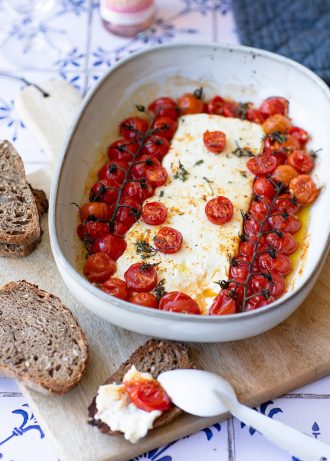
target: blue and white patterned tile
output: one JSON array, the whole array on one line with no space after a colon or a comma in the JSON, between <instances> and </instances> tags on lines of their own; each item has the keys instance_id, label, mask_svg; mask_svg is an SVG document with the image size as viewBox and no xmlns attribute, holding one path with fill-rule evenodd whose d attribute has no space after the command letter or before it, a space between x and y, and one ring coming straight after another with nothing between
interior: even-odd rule
<instances>
[{"instance_id":1,"label":"blue and white patterned tile","mask_svg":"<svg viewBox=\"0 0 330 461\"><path fill-rule=\"evenodd\" d=\"M287 424L303 432L330 444L330 427L329 423L330 405L330 399L299 399L299 401L291 399L281 398L268 402L256 409L268 416ZM267 458L267 461L299 461L282 450L264 438L260 433L236 420L234 420L234 429L235 435L234 454L233 461L263 461Z\"/></svg>"}]
</instances>

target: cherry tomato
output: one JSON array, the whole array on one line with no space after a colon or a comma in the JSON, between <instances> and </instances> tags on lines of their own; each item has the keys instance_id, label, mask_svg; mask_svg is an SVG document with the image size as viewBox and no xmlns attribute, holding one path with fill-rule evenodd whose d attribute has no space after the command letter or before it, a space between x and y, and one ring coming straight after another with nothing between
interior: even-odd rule
<instances>
[{"instance_id":1,"label":"cherry tomato","mask_svg":"<svg viewBox=\"0 0 330 461\"><path fill-rule=\"evenodd\" d=\"M247 263L243 262L239 262L234 265L232 264L230 267L230 276L235 279L239 278L245 281L248 275L249 271L249 267Z\"/></svg>"},{"instance_id":2,"label":"cherry tomato","mask_svg":"<svg viewBox=\"0 0 330 461\"><path fill-rule=\"evenodd\" d=\"M200 309L197 303L189 296L184 293L174 291L167 294L160 299L159 309L172 312L191 314L197 314L197 315L201 314Z\"/></svg>"},{"instance_id":3,"label":"cherry tomato","mask_svg":"<svg viewBox=\"0 0 330 461\"><path fill-rule=\"evenodd\" d=\"M203 140L204 144L209 151L216 154L220 153L225 149L226 145L226 134L221 131L209 131L207 130L203 135Z\"/></svg>"},{"instance_id":4,"label":"cherry tomato","mask_svg":"<svg viewBox=\"0 0 330 461\"><path fill-rule=\"evenodd\" d=\"M147 199L153 196L154 194L154 189L151 185L151 184L146 181L146 182L142 184L142 202L143 202Z\"/></svg>"},{"instance_id":5,"label":"cherry tomato","mask_svg":"<svg viewBox=\"0 0 330 461\"><path fill-rule=\"evenodd\" d=\"M101 180L108 179L114 180L120 184L122 184L125 179L126 174L126 170L127 170L129 166L128 162L113 160L104 165L99 171L98 175Z\"/></svg>"},{"instance_id":6,"label":"cherry tomato","mask_svg":"<svg viewBox=\"0 0 330 461\"><path fill-rule=\"evenodd\" d=\"M173 137L178 125L176 120L171 119L173 118L167 117L161 117L156 119L152 126L153 132L154 133L169 140Z\"/></svg>"},{"instance_id":7,"label":"cherry tomato","mask_svg":"<svg viewBox=\"0 0 330 461\"><path fill-rule=\"evenodd\" d=\"M220 96L219 95L214 97L209 101L207 108L207 112L210 114L214 114L221 115L223 114L224 99Z\"/></svg>"},{"instance_id":8,"label":"cherry tomato","mask_svg":"<svg viewBox=\"0 0 330 461\"><path fill-rule=\"evenodd\" d=\"M285 212L289 214L295 214L301 209L301 205L289 194L281 194L277 199L274 204L273 211L276 212Z\"/></svg>"},{"instance_id":9,"label":"cherry tomato","mask_svg":"<svg viewBox=\"0 0 330 461\"><path fill-rule=\"evenodd\" d=\"M304 147L307 142L309 138L308 132L303 129L299 127L293 126L289 131L290 134L296 138L299 142L301 147Z\"/></svg>"},{"instance_id":10,"label":"cherry tomato","mask_svg":"<svg viewBox=\"0 0 330 461\"><path fill-rule=\"evenodd\" d=\"M111 211L109 206L103 202L86 202L80 209L80 216L82 221L89 220L97 219L108 220L111 218Z\"/></svg>"},{"instance_id":11,"label":"cherry tomato","mask_svg":"<svg viewBox=\"0 0 330 461\"><path fill-rule=\"evenodd\" d=\"M255 194L262 197L266 197L271 199L275 196L276 192L275 188L272 184L268 179L264 177L259 177L261 178L256 178L253 185L253 190Z\"/></svg>"},{"instance_id":12,"label":"cherry tomato","mask_svg":"<svg viewBox=\"0 0 330 461\"><path fill-rule=\"evenodd\" d=\"M93 185L90 191L89 200L93 202L96 201L104 201L108 205L113 204L117 199L119 194L120 184L116 181L112 179L106 179L98 182Z\"/></svg>"},{"instance_id":13,"label":"cherry tomato","mask_svg":"<svg viewBox=\"0 0 330 461\"><path fill-rule=\"evenodd\" d=\"M293 254L298 248L298 244L294 238L291 233L283 232L281 236L279 236L274 232L270 232L266 237L268 244L277 252L289 255Z\"/></svg>"},{"instance_id":14,"label":"cherry tomato","mask_svg":"<svg viewBox=\"0 0 330 461\"><path fill-rule=\"evenodd\" d=\"M251 202L249 213L256 219L260 221L262 221L266 215L268 211L269 207L267 204L262 201L255 201L255 200Z\"/></svg>"},{"instance_id":15,"label":"cherry tomato","mask_svg":"<svg viewBox=\"0 0 330 461\"><path fill-rule=\"evenodd\" d=\"M314 166L314 163L312 157L304 151L302 150L294 150L288 157L287 161L288 165L291 165L297 172L301 174L305 174L311 172Z\"/></svg>"},{"instance_id":16,"label":"cherry tomato","mask_svg":"<svg viewBox=\"0 0 330 461\"><path fill-rule=\"evenodd\" d=\"M283 115L279 114L274 114L266 119L262 125L263 130L266 134L270 134L274 132L284 133L288 133L291 127L291 122L289 118Z\"/></svg>"},{"instance_id":17,"label":"cherry tomato","mask_svg":"<svg viewBox=\"0 0 330 461\"><path fill-rule=\"evenodd\" d=\"M260 254L259 261L259 265L261 270L278 273L284 276L288 275L292 270L292 264L290 258L284 254L280 253L277 253L274 258L268 253Z\"/></svg>"},{"instance_id":18,"label":"cherry tomato","mask_svg":"<svg viewBox=\"0 0 330 461\"><path fill-rule=\"evenodd\" d=\"M279 182L286 186L288 186L289 185L291 180L297 176L298 176L298 173L296 169L290 165L279 165L275 170L272 175L272 179L277 182Z\"/></svg>"},{"instance_id":19,"label":"cherry tomato","mask_svg":"<svg viewBox=\"0 0 330 461\"><path fill-rule=\"evenodd\" d=\"M143 148L143 152L144 156L152 157L154 160L155 156L160 162L162 160L164 156L168 153L170 147L169 144L168 140L164 137L159 136L155 135L151 135L145 142Z\"/></svg>"},{"instance_id":20,"label":"cherry tomato","mask_svg":"<svg viewBox=\"0 0 330 461\"><path fill-rule=\"evenodd\" d=\"M238 103L234 101L227 100L224 102L223 109L223 116L232 118L233 117L239 117L238 112L239 114L239 105Z\"/></svg>"},{"instance_id":21,"label":"cherry tomato","mask_svg":"<svg viewBox=\"0 0 330 461\"><path fill-rule=\"evenodd\" d=\"M96 240L92 247L92 253L96 253L101 252L106 254L116 261L125 251L127 246L126 242L123 238L110 234Z\"/></svg>"},{"instance_id":22,"label":"cherry tomato","mask_svg":"<svg viewBox=\"0 0 330 461\"><path fill-rule=\"evenodd\" d=\"M120 237L123 237L129 229L130 228L121 223L115 222L114 224L113 235Z\"/></svg>"},{"instance_id":23,"label":"cherry tomato","mask_svg":"<svg viewBox=\"0 0 330 461\"><path fill-rule=\"evenodd\" d=\"M258 109L252 108L253 109L248 109L246 113L246 119L252 122L256 123L261 124L265 121L265 117L262 112Z\"/></svg>"},{"instance_id":24,"label":"cherry tomato","mask_svg":"<svg viewBox=\"0 0 330 461\"><path fill-rule=\"evenodd\" d=\"M131 303L143 306L157 309L158 307L158 301L156 297L156 296L151 293L143 292L139 293L137 293L133 294L129 300Z\"/></svg>"},{"instance_id":25,"label":"cherry tomato","mask_svg":"<svg viewBox=\"0 0 330 461\"><path fill-rule=\"evenodd\" d=\"M145 177L146 173L147 168L158 167L161 165L160 162L157 157L152 157L148 155L143 155L138 159L137 163L133 166L131 171L134 178L139 179Z\"/></svg>"},{"instance_id":26,"label":"cherry tomato","mask_svg":"<svg viewBox=\"0 0 330 461\"><path fill-rule=\"evenodd\" d=\"M249 241L245 241L247 242L241 242L239 247L239 251L242 256L247 256L245 257L251 258L253 254L254 250L254 243Z\"/></svg>"},{"instance_id":27,"label":"cherry tomato","mask_svg":"<svg viewBox=\"0 0 330 461\"><path fill-rule=\"evenodd\" d=\"M260 108L261 112L266 116L264 117L268 117L272 115L277 114L287 115L288 113L288 107L289 105L288 100L282 97L269 97L261 104Z\"/></svg>"},{"instance_id":28,"label":"cherry tomato","mask_svg":"<svg viewBox=\"0 0 330 461\"><path fill-rule=\"evenodd\" d=\"M197 98L194 94L190 93L186 93L178 99L178 106L181 115L192 114L202 113L204 108L204 103L202 99Z\"/></svg>"},{"instance_id":29,"label":"cherry tomato","mask_svg":"<svg viewBox=\"0 0 330 461\"><path fill-rule=\"evenodd\" d=\"M138 117L128 117L120 123L119 128L120 135L124 137L126 139L134 139L143 136L148 129L148 123L145 119Z\"/></svg>"},{"instance_id":30,"label":"cherry tomato","mask_svg":"<svg viewBox=\"0 0 330 461\"><path fill-rule=\"evenodd\" d=\"M163 116L169 117L174 120L175 120L179 117L179 113L176 102L172 99L168 97L160 97L155 100L148 106L148 110L154 114L158 117L165 117Z\"/></svg>"},{"instance_id":31,"label":"cherry tomato","mask_svg":"<svg viewBox=\"0 0 330 461\"><path fill-rule=\"evenodd\" d=\"M182 234L177 230L170 227L164 227L159 230L157 234L154 238L154 243L157 249L162 252L168 254L175 253L179 251L182 245L183 239Z\"/></svg>"},{"instance_id":32,"label":"cherry tomato","mask_svg":"<svg viewBox=\"0 0 330 461\"><path fill-rule=\"evenodd\" d=\"M77 227L77 231L78 235L83 242L88 243L92 243L97 239L105 236L109 234L109 224L101 222L93 221L89 221L79 224Z\"/></svg>"},{"instance_id":33,"label":"cherry tomato","mask_svg":"<svg viewBox=\"0 0 330 461\"><path fill-rule=\"evenodd\" d=\"M120 206L118 209L117 214L115 220L116 223L120 223L124 225L129 228L140 218L141 214L141 204L135 200L131 198L127 197L123 197L121 200Z\"/></svg>"},{"instance_id":34,"label":"cherry tomato","mask_svg":"<svg viewBox=\"0 0 330 461\"><path fill-rule=\"evenodd\" d=\"M299 219L299 218L293 215L289 215L288 217L284 217L281 215L275 215L277 216L272 216L269 218L269 222L273 228L284 232L295 233L299 231L301 227L301 223Z\"/></svg>"},{"instance_id":35,"label":"cherry tomato","mask_svg":"<svg viewBox=\"0 0 330 461\"><path fill-rule=\"evenodd\" d=\"M277 157L279 161L279 164L286 160L288 153L295 149L299 149L300 147L299 141L296 138L289 134L271 137L275 135L272 133L271 135L266 137L264 145L264 155L273 155Z\"/></svg>"},{"instance_id":36,"label":"cherry tomato","mask_svg":"<svg viewBox=\"0 0 330 461\"><path fill-rule=\"evenodd\" d=\"M125 139L121 139L114 142L108 147L107 152L108 157L110 161L116 161L131 162L133 159L139 148L139 144L130 140Z\"/></svg>"},{"instance_id":37,"label":"cherry tomato","mask_svg":"<svg viewBox=\"0 0 330 461\"><path fill-rule=\"evenodd\" d=\"M84 273L91 283L102 283L110 277L111 277L116 270L116 263L111 257L104 253L96 253L89 256L86 261L84 265Z\"/></svg>"},{"instance_id":38,"label":"cherry tomato","mask_svg":"<svg viewBox=\"0 0 330 461\"><path fill-rule=\"evenodd\" d=\"M312 203L317 197L319 193L319 191L311 177L307 175L299 175L290 182L289 188L291 193L296 199L299 203L304 205Z\"/></svg>"},{"instance_id":39,"label":"cherry tomato","mask_svg":"<svg viewBox=\"0 0 330 461\"><path fill-rule=\"evenodd\" d=\"M267 299L264 296L260 295L255 295L257 296L253 296L251 299L250 298L246 304L245 311L249 311L254 310L261 307L268 305L275 301L275 298L271 296Z\"/></svg>"},{"instance_id":40,"label":"cherry tomato","mask_svg":"<svg viewBox=\"0 0 330 461\"><path fill-rule=\"evenodd\" d=\"M229 284L228 288L220 291L224 293L227 298L231 298L235 299L236 309L241 302L242 302L244 293L244 289L243 285L239 285L240 282L240 284L244 284L246 280L244 279L239 278L235 278L235 281L230 283Z\"/></svg>"},{"instance_id":41,"label":"cherry tomato","mask_svg":"<svg viewBox=\"0 0 330 461\"><path fill-rule=\"evenodd\" d=\"M168 175L166 170L164 167L160 166L153 166L155 167L148 168L146 169L145 176L148 182L154 187L158 187L163 185L166 183Z\"/></svg>"},{"instance_id":42,"label":"cherry tomato","mask_svg":"<svg viewBox=\"0 0 330 461\"><path fill-rule=\"evenodd\" d=\"M282 296L285 291L285 278L280 274L273 271L270 275L272 280L271 281L261 275L256 275L251 278L250 286L251 290L255 293L259 292L262 290L269 289L270 295L276 298Z\"/></svg>"},{"instance_id":43,"label":"cherry tomato","mask_svg":"<svg viewBox=\"0 0 330 461\"><path fill-rule=\"evenodd\" d=\"M257 235L261 229L261 223L256 219L252 217L248 218L249 219L244 220L244 231L246 235L251 236L257 236ZM270 227L268 222L265 222L263 226L263 231L267 231Z\"/></svg>"},{"instance_id":44,"label":"cherry tomato","mask_svg":"<svg viewBox=\"0 0 330 461\"><path fill-rule=\"evenodd\" d=\"M157 273L155 268L152 264L146 263L135 263L128 268L124 275L127 285L131 290L138 292L147 292L152 290L156 287L157 283Z\"/></svg>"},{"instance_id":45,"label":"cherry tomato","mask_svg":"<svg viewBox=\"0 0 330 461\"><path fill-rule=\"evenodd\" d=\"M162 411L166 411L170 409L172 404L170 398L157 380L152 380L140 379L135 381L129 382L124 381L124 385L125 389L134 405L138 408L144 411L150 412L156 410Z\"/></svg>"},{"instance_id":46,"label":"cherry tomato","mask_svg":"<svg viewBox=\"0 0 330 461\"><path fill-rule=\"evenodd\" d=\"M134 181L130 181L125 184L125 185L122 192L122 197L125 198L130 198L140 203L144 202L143 201L143 189L142 185L138 182Z\"/></svg>"},{"instance_id":47,"label":"cherry tomato","mask_svg":"<svg viewBox=\"0 0 330 461\"><path fill-rule=\"evenodd\" d=\"M166 221L167 217L167 209L165 205L159 202L149 202L144 205L142 211L142 218L146 224L153 225L158 225L162 224Z\"/></svg>"},{"instance_id":48,"label":"cherry tomato","mask_svg":"<svg viewBox=\"0 0 330 461\"><path fill-rule=\"evenodd\" d=\"M117 278L110 278L103 283L102 282L101 289L106 293L118 298L128 301L130 296L130 292L125 282Z\"/></svg>"},{"instance_id":49,"label":"cherry tomato","mask_svg":"<svg viewBox=\"0 0 330 461\"><path fill-rule=\"evenodd\" d=\"M216 296L209 310L209 315L223 315L234 314L237 312L235 300L233 298L226 296L225 292L221 291L219 295Z\"/></svg>"},{"instance_id":50,"label":"cherry tomato","mask_svg":"<svg viewBox=\"0 0 330 461\"><path fill-rule=\"evenodd\" d=\"M251 172L255 175L260 176L268 175L274 171L277 165L277 161L275 157L271 155L267 155L269 156L260 156L252 158L247 162L247 166Z\"/></svg>"},{"instance_id":51,"label":"cherry tomato","mask_svg":"<svg viewBox=\"0 0 330 461\"><path fill-rule=\"evenodd\" d=\"M223 196L218 196L208 201L205 208L205 212L207 217L211 222L215 224L220 225L224 224L230 221L233 215L234 211L232 203L229 199Z\"/></svg>"}]
</instances>

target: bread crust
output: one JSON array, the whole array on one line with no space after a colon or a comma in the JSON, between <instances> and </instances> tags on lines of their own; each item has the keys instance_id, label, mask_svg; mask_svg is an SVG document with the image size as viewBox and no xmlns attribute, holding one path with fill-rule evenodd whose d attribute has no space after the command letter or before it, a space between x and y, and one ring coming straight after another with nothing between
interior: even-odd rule
<instances>
[{"instance_id":1,"label":"bread crust","mask_svg":"<svg viewBox=\"0 0 330 461\"><path fill-rule=\"evenodd\" d=\"M122 383L123 377L133 364L139 372L150 372L155 379L162 372L180 368L186 369L196 368L189 356L189 351L188 347L180 343L176 343L163 340L151 339L139 348L118 368L116 372L111 375L104 384ZM96 395L88 408L89 424L95 426L103 433L109 435L122 435L122 433L117 431L112 431L106 423L94 418L97 412L96 401ZM173 405L170 410L161 414L154 422L153 429L170 423L184 412L180 409ZM166 366L157 369L155 366L154 370L152 363L156 364L157 355L161 355L165 357L167 361Z\"/></svg>"},{"instance_id":2,"label":"bread crust","mask_svg":"<svg viewBox=\"0 0 330 461\"><path fill-rule=\"evenodd\" d=\"M11 296L11 304L10 309L16 307L20 307L22 317L21 324L12 326L13 345L17 353L17 357L12 357L12 361L8 363L5 350L9 343L1 344L1 333L0 336L0 373L6 376L15 378L23 382L30 387L41 389L50 394L63 394L71 390L81 379L87 367L88 355L88 344L84 333L80 328L77 322L69 309L61 302L59 298L24 280L15 282L11 282L3 286L0 290L0 302L5 306L8 294ZM30 302L28 296L33 296L44 305L48 304L50 313L49 318L52 319L55 314L60 314L66 328L73 336L79 352L79 359L73 369L71 375L61 378L49 375L45 369L44 375L36 379L33 373L33 366L26 364L25 360L33 363L29 354L30 328L33 327L33 320L31 324L32 312L29 316L28 305ZM24 348L16 337L18 331L24 331L24 326L27 331ZM14 296L19 294L27 299L25 306L18 306ZM44 340L52 338L47 328L44 332ZM25 326L24 323L26 317L29 317L29 324ZM3 341L7 340L4 333ZM22 367L22 361L26 366ZM40 331L39 324L37 326ZM42 351L44 355L47 353Z\"/></svg>"}]
</instances>

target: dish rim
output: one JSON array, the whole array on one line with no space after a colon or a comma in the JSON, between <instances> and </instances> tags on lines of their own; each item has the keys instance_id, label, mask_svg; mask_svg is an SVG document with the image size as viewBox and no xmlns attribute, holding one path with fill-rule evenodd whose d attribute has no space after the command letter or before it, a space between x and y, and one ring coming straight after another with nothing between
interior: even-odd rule
<instances>
[{"instance_id":1,"label":"dish rim","mask_svg":"<svg viewBox=\"0 0 330 461\"><path fill-rule=\"evenodd\" d=\"M89 91L84 98L79 110L70 127L56 165L51 187L49 206L49 230L51 247L55 260L58 260L72 278L91 294L106 302L137 314L162 318L169 320L184 320L195 323L207 322L231 322L235 319L239 321L260 316L279 308L296 297L308 287L322 266L330 248L330 229L328 229L328 235L326 243L305 283L298 288L292 290L285 298L281 297L269 305L253 310L220 316L198 315L169 312L137 305L105 293L87 280L72 266L63 253L58 241L56 229L56 203L63 166L71 145L73 137L90 102L106 81L114 72L128 62L133 61L141 56L160 50L173 50L183 47L195 48L194 47L222 49L232 52L243 52L257 56L262 56L288 65L297 69L311 79L322 90L330 105L330 89L322 79L311 70L299 63L291 59L275 53L257 48L240 45L235 45L212 42L201 42L196 41L187 43L182 42L151 47L137 52L121 60L108 70Z\"/></svg>"}]
</instances>

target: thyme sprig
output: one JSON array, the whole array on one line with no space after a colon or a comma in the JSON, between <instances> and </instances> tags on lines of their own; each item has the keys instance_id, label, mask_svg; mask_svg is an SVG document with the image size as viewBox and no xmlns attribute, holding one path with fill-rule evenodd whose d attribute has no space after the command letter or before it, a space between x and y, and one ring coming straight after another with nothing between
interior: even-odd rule
<instances>
[{"instance_id":1,"label":"thyme sprig","mask_svg":"<svg viewBox=\"0 0 330 461\"><path fill-rule=\"evenodd\" d=\"M154 293L157 299L158 300L159 300L167 293L165 289L165 279L162 279L157 285L154 290Z\"/></svg>"},{"instance_id":2,"label":"thyme sprig","mask_svg":"<svg viewBox=\"0 0 330 461\"><path fill-rule=\"evenodd\" d=\"M139 241L135 242L134 246L135 244L136 253L140 255L141 259L147 259L151 257L155 256L158 250L150 245L147 241L143 240Z\"/></svg>"},{"instance_id":3,"label":"thyme sprig","mask_svg":"<svg viewBox=\"0 0 330 461\"><path fill-rule=\"evenodd\" d=\"M175 173L173 177L174 179L178 179L184 182L188 179L188 177L190 174L185 168L179 159L179 164L178 168Z\"/></svg>"},{"instance_id":4,"label":"thyme sprig","mask_svg":"<svg viewBox=\"0 0 330 461\"><path fill-rule=\"evenodd\" d=\"M215 182L210 180L206 177L203 177L203 178L208 185L209 185L211 192L212 195L214 195L214 190L212 184Z\"/></svg>"},{"instance_id":5,"label":"thyme sprig","mask_svg":"<svg viewBox=\"0 0 330 461\"><path fill-rule=\"evenodd\" d=\"M246 147L244 147L244 148L239 145L237 141L235 142L236 146L236 150L235 148L231 153L240 158L243 157L255 157L255 154L250 150Z\"/></svg>"},{"instance_id":6,"label":"thyme sprig","mask_svg":"<svg viewBox=\"0 0 330 461\"><path fill-rule=\"evenodd\" d=\"M280 144L285 142L286 140L287 142L287 136L286 136L282 133L278 131L274 131L268 135L269 139L273 140L272 141L280 143Z\"/></svg>"}]
</instances>

